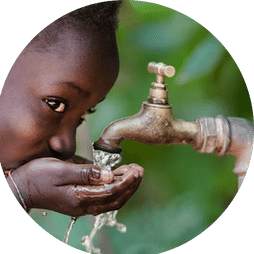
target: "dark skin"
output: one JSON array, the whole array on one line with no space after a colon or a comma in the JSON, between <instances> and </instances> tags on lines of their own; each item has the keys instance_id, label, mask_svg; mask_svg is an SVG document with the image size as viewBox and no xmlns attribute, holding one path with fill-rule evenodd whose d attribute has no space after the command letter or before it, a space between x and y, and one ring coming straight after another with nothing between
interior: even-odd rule
<instances>
[{"instance_id":1,"label":"dark skin","mask_svg":"<svg viewBox=\"0 0 254 254\"><path fill-rule=\"evenodd\" d=\"M61 40L54 45L47 52L29 51L21 53L8 76L0 98L1 111L0 124L1 131L0 144L1 149L0 156L1 165L4 171L13 170L11 174L21 193L28 208L42 208L73 216L80 216L88 214L94 215L121 208L137 189L141 181L144 169L136 164L124 165L111 172L94 165L89 161L83 158L75 156L76 144L76 129L83 121L82 116L88 111L104 99L116 80L118 73L118 55L115 43L109 43L104 40L103 36L99 37L92 31L86 34L85 38L71 31L67 31L61 35ZM8 182L17 199L21 202L11 180L7 177Z\"/></svg>"}]
</instances>

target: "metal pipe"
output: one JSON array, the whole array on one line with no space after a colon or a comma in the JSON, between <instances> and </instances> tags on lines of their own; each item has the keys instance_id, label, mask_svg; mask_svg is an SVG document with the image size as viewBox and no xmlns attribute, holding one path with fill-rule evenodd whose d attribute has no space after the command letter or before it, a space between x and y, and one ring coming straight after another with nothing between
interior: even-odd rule
<instances>
[{"instance_id":1,"label":"metal pipe","mask_svg":"<svg viewBox=\"0 0 254 254\"><path fill-rule=\"evenodd\" d=\"M226 154L230 154L234 156L235 158L235 167L233 171L234 173L238 175L238 185L240 189L240 187L243 181L249 166L251 158L253 147L253 136L254 128L253 124L245 119L239 118L228 117L227 120L228 120L231 132L230 140L231 140L229 148Z\"/></svg>"},{"instance_id":2,"label":"metal pipe","mask_svg":"<svg viewBox=\"0 0 254 254\"><path fill-rule=\"evenodd\" d=\"M135 115L115 121L105 128L100 137L94 144L95 149L101 150L113 153L121 153L121 148L120 144L122 140L129 139L142 143L152 145L167 145L172 144L191 145L196 150L201 153L211 153L215 152L218 156L222 156L228 154L235 156L235 167L233 172L238 175L240 188L250 162L253 144L253 133L254 131L253 124L245 119L219 116L215 118L207 117L198 119L193 122L189 122L179 119L175 119L172 112L172 108L168 103L166 86L164 83L164 75L171 77L174 75L174 68L161 63L149 63L148 68L149 71L157 74L156 83L152 83L152 87L147 102L144 102L139 113Z\"/></svg>"},{"instance_id":3,"label":"metal pipe","mask_svg":"<svg viewBox=\"0 0 254 254\"><path fill-rule=\"evenodd\" d=\"M235 156L235 167L233 173L238 175L238 188L240 188L245 176L250 163L252 153L253 143L253 138L254 128L252 123L245 119L241 118L236 118L230 117L226 118L222 116L218 116L215 118L201 118L196 121L199 123L200 128L199 139L200 143L198 146L197 151L201 153L211 153L215 152L218 156L231 155Z\"/></svg>"}]
</instances>

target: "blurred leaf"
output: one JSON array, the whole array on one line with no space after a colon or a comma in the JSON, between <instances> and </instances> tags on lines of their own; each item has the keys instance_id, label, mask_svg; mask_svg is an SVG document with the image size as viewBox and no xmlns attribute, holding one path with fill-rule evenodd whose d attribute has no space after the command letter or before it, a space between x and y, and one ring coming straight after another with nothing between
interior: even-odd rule
<instances>
[{"instance_id":1,"label":"blurred leaf","mask_svg":"<svg viewBox=\"0 0 254 254\"><path fill-rule=\"evenodd\" d=\"M193 79L199 78L209 74L214 70L221 60L225 51L225 50L221 43L212 35L208 35L202 43L198 44L194 50L191 54L182 68L179 72L176 79L178 84L184 84L191 81Z\"/></svg>"},{"instance_id":2,"label":"blurred leaf","mask_svg":"<svg viewBox=\"0 0 254 254\"><path fill-rule=\"evenodd\" d=\"M155 53L165 53L165 51L169 51L176 50L186 43L193 39L193 38L200 28L200 26L194 21L186 16L182 15L178 13L173 13L168 18L162 19L161 18L155 21L143 23L134 30L132 35L131 44L143 51L151 50Z\"/></svg>"}]
</instances>

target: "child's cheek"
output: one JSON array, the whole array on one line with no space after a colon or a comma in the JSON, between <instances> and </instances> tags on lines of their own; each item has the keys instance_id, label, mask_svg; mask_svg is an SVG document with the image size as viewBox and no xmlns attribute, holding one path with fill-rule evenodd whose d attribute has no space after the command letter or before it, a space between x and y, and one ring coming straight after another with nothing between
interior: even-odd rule
<instances>
[{"instance_id":1,"label":"child's cheek","mask_svg":"<svg viewBox=\"0 0 254 254\"><path fill-rule=\"evenodd\" d=\"M47 130L42 122L43 121L38 121L32 112L28 112L27 110L22 110L22 108L17 112L16 117L14 122L12 125L12 139L16 146L22 148L20 147L25 146L28 150L32 149L36 149L36 145L37 145L45 141L45 137Z\"/></svg>"},{"instance_id":2,"label":"child's cheek","mask_svg":"<svg viewBox=\"0 0 254 254\"><path fill-rule=\"evenodd\" d=\"M18 110L7 118L4 124L4 129L1 136L1 147L5 148L1 150L0 157L3 168L9 169L18 167L28 161L35 158L45 156L48 152L48 148L47 137L44 135L43 126L40 126L30 115L20 111Z\"/></svg>"}]
</instances>

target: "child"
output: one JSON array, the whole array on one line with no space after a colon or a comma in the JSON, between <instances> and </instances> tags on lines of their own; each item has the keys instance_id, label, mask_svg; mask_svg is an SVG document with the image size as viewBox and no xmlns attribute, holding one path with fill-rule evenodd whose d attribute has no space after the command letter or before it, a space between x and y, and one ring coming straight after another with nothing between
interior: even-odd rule
<instances>
[{"instance_id":1,"label":"child","mask_svg":"<svg viewBox=\"0 0 254 254\"><path fill-rule=\"evenodd\" d=\"M93 111L93 107L105 98L117 78L119 67L119 61L115 35L117 11L120 5L120 1L109 1L79 9L64 16L47 27L33 39L18 57L9 74L3 88L0 101L1 109L0 113L1 143L0 161L10 187L21 205L28 211L32 208L42 208L77 217L88 214L94 215L121 208L137 189L143 176L143 168L135 164L124 165L111 172L94 165L88 160L75 156L76 142L75 137L77 128L82 122L84 113ZM121 176L119 180L114 180L114 176Z\"/></svg>"}]
</instances>

